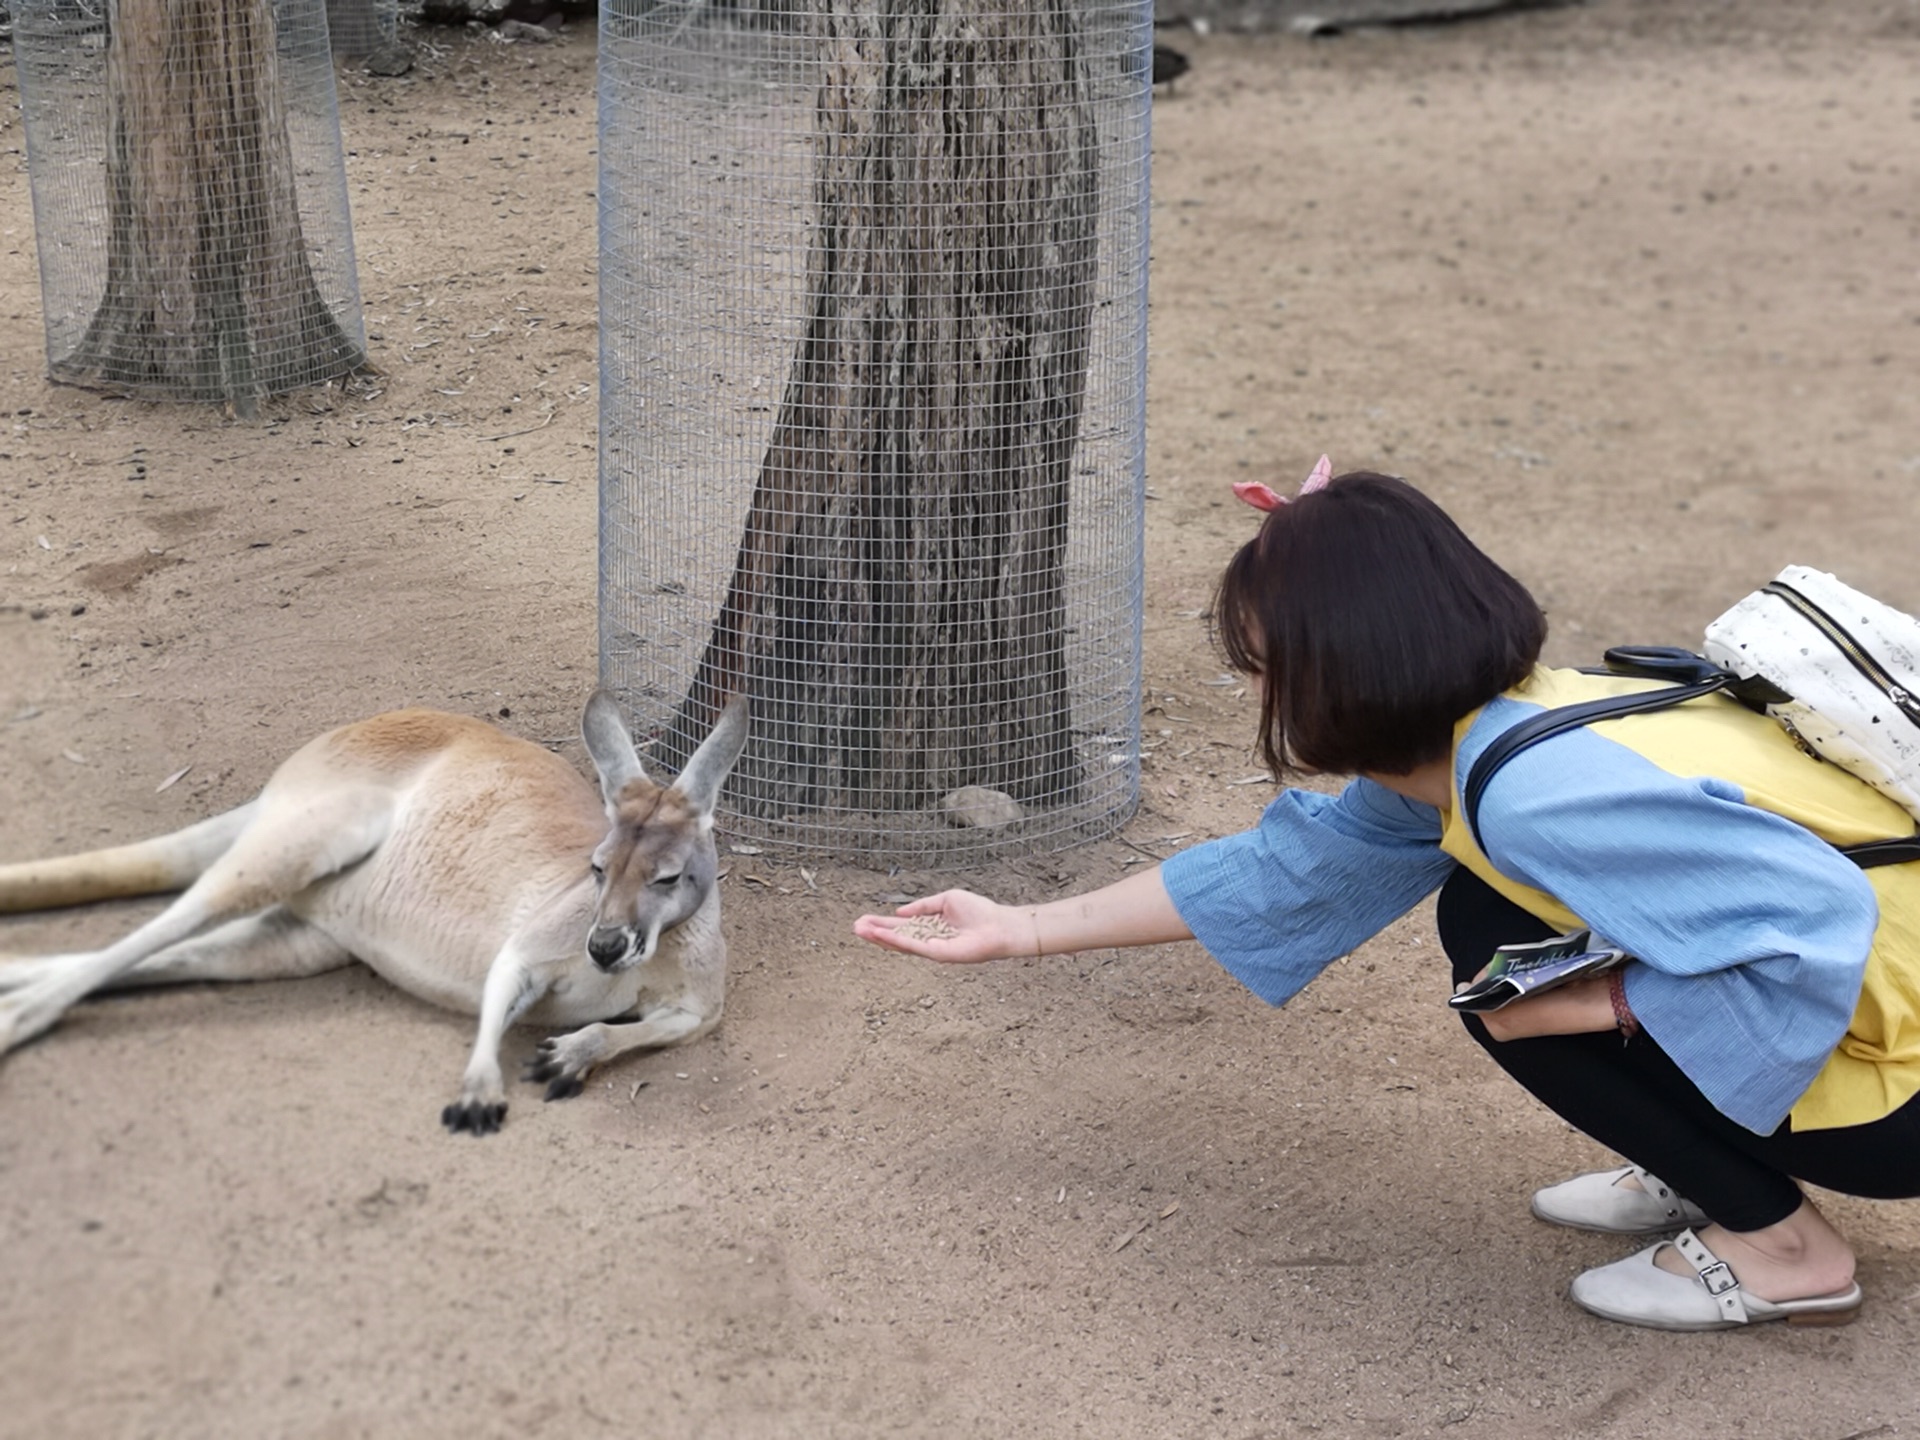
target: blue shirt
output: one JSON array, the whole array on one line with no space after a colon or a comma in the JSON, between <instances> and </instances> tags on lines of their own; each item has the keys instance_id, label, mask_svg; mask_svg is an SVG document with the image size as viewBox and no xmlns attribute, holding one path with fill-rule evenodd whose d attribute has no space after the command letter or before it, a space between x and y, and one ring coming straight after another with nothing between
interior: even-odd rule
<instances>
[{"instance_id":1,"label":"blue shirt","mask_svg":"<svg viewBox=\"0 0 1920 1440\"><path fill-rule=\"evenodd\" d=\"M1555 897L1607 940L1643 961L1626 972L1627 997L1641 1024L1721 1112L1757 1134L1775 1131L1846 1033L1859 993L1879 913L1873 890L1861 870L1804 826L1745 803L1739 787L1713 777L1679 777L1591 730L1576 730L1521 753L1500 770L1483 795L1479 818L1486 853L1502 873ZM1456 862L1439 849L1440 813L1361 778L1336 795L1284 790L1251 831L1192 847L1162 865L1163 881L1182 919L1215 958L1261 999L1281 1005L1324 968L1412 908L1450 876ZM1464 774L1486 743L1541 707L1502 696L1483 709L1458 750L1455 772Z\"/></svg>"}]
</instances>

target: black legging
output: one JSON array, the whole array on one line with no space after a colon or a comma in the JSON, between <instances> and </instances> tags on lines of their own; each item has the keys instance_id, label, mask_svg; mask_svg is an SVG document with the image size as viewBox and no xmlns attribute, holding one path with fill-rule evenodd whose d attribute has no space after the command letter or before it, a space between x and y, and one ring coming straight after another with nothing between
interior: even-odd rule
<instances>
[{"instance_id":1,"label":"black legging","mask_svg":"<svg viewBox=\"0 0 1920 1440\"><path fill-rule=\"evenodd\" d=\"M1624 1045L1617 1031L1494 1042L1477 1016L1465 1015L1466 1028L1513 1078L1568 1123L1657 1176L1730 1230L1752 1231L1786 1219L1803 1200L1795 1178L1846 1194L1875 1198L1920 1197L1920 1096L1882 1120L1851 1127L1794 1133L1789 1120L1768 1136L1757 1136L1721 1114L1644 1031ZM1547 938L1554 930L1461 867L1445 885L1438 898L1437 925L1457 983L1477 976L1498 945Z\"/></svg>"}]
</instances>

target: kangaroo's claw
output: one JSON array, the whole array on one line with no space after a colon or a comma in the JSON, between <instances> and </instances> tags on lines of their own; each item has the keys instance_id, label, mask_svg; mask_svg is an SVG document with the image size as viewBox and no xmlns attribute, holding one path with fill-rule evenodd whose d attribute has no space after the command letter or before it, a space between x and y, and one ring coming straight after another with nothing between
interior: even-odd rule
<instances>
[{"instance_id":1,"label":"kangaroo's claw","mask_svg":"<svg viewBox=\"0 0 1920 1440\"><path fill-rule=\"evenodd\" d=\"M562 1076L553 1079L548 1086L544 1099L549 1102L557 1100L571 1098L583 1092L584 1086L583 1077Z\"/></svg>"},{"instance_id":2,"label":"kangaroo's claw","mask_svg":"<svg viewBox=\"0 0 1920 1440\"><path fill-rule=\"evenodd\" d=\"M523 1078L531 1084L556 1078L562 1069L553 1041L549 1039L540 1043L534 1055L527 1063Z\"/></svg>"},{"instance_id":3,"label":"kangaroo's claw","mask_svg":"<svg viewBox=\"0 0 1920 1440\"><path fill-rule=\"evenodd\" d=\"M547 1082L546 1100L551 1101L573 1097L581 1093L593 1067L594 1047L582 1041L583 1031L566 1035L549 1037L540 1043L525 1072L526 1080L533 1083Z\"/></svg>"},{"instance_id":4,"label":"kangaroo's claw","mask_svg":"<svg viewBox=\"0 0 1920 1440\"><path fill-rule=\"evenodd\" d=\"M464 1100L445 1106L440 1119L451 1133L468 1133L477 1137L499 1132L508 1106L504 1102L492 1103L470 1100Z\"/></svg>"}]
</instances>

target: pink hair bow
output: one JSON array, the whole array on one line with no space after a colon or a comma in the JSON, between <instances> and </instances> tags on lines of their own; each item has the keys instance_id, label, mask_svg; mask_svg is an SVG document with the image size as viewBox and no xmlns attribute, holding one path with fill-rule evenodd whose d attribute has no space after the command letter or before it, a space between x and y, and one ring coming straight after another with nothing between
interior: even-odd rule
<instances>
[{"instance_id":1,"label":"pink hair bow","mask_svg":"<svg viewBox=\"0 0 1920 1440\"><path fill-rule=\"evenodd\" d=\"M1264 512L1270 512L1288 503L1291 498L1279 494L1260 481L1243 481L1232 484L1233 493L1243 501ZM1325 488L1331 478L1331 465L1329 456L1323 455L1301 486L1298 495L1303 496Z\"/></svg>"}]
</instances>

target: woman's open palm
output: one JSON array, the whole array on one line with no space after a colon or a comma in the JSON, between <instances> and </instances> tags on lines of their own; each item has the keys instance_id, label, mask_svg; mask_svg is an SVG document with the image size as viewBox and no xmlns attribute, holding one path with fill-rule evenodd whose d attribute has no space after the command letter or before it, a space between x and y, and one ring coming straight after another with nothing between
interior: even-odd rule
<instances>
[{"instance_id":1,"label":"woman's open palm","mask_svg":"<svg viewBox=\"0 0 1920 1440\"><path fill-rule=\"evenodd\" d=\"M884 947L946 963L974 963L1034 952L1035 944L1031 925L1026 923L1026 913L963 890L952 890L908 902L891 915L863 915L853 923L856 936Z\"/></svg>"}]
</instances>

